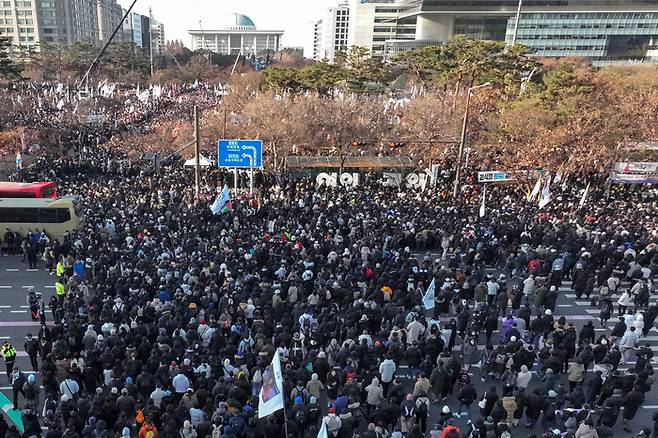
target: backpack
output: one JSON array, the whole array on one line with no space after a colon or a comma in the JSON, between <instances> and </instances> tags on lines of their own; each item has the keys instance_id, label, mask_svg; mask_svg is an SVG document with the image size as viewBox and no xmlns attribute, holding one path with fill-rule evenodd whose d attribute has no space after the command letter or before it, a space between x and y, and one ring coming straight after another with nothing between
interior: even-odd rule
<instances>
[{"instance_id":1,"label":"backpack","mask_svg":"<svg viewBox=\"0 0 658 438\"><path fill-rule=\"evenodd\" d=\"M300 409L295 412L294 417L295 422L300 426L304 426L306 423L306 414L304 409Z\"/></svg>"},{"instance_id":2,"label":"backpack","mask_svg":"<svg viewBox=\"0 0 658 438\"><path fill-rule=\"evenodd\" d=\"M417 414L420 416L427 416L428 414L428 408L427 403L423 401L424 402L421 402L417 409Z\"/></svg>"},{"instance_id":3,"label":"backpack","mask_svg":"<svg viewBox=\"0 0 658 438\"><path fill-rule=\"evenodd\" d=\"M31 400L36 398L37 393L35 390L34 386L28 383L29 384L24 385L24 390L23 388L24 393L24 397Z\"/></svg>"},{"instance_id":4,"label":"backpack","mask_svg":"<svg viewBox=\"0 0 658 438\"><path fill-rule=\"evenodd\" d=\"M415 405L414 405L410 403L404 406L402 414L404 418L411 418L415 416Z\"/></svg>"},{"instance_id":5,"label":"backpack","mask_svg":"<svg viewBox=\"0 0 658 438\"><path fill-rule=\"evenodd\" d=\"M135 421L139 424L140 424L144 423L145 419L145 417L142 410L140 409L138 409L135 417Z\"/></svg>"},{"instance_id":6,"label":"backpack","mask_svg":"<svg viewBox=\"0 0 658 438\"><path fill-rule=\"evenodd\" d=\"M328 433L331 437L336 437L341 427L340 422L339 424L340 420L338 417L328 417L330 418L326 421Z\"/></svg>"}]
</instances>

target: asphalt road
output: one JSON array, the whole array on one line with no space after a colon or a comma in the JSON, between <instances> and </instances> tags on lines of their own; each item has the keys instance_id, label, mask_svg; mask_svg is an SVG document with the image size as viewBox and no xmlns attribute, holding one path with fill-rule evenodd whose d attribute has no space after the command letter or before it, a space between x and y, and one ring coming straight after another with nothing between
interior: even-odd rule
<instances>
[{"instance_id":1,"label":"asphalt road","mask_svg":"<svg viewBox=\"0 0 658 438\"><path fill-rule=\"evenodd\" d=\"M17 366L26 371L32 371L23 346L27 333L38 334L39 323L31 321L26 300L27 287L34 286L43 296L44 302L48 302L54 291L55 278L46 271L44 264L40 263L38 269L28 269L19 256L0 256L0 341L8 339L18 351ZM598 310L592 307L589 300L576 300L574 295L566 281L561 290L554 315L556 319L563 314L569 322L573 322L578 331L588 321L593 320L598 335L612 328L615 322L614 317L608 324L608 329L600 328L598 321ZM615 437L632 437L643 427L653 427L652 415L658 411L658 391L650 391L644 404L629 427L631 432L625 430L620 418L615 428ZM428 424L428 431L434 423L442 407L447 404L453 411L457 411L458 403L454 396L449 396L445 402L438 401L431 409ZM500 388L500 382L491 382L481 383L479 368L471 368L472 378L479 396L494 383ZM513 437L525 437L533 433L539 434L543 432L538 424L532 431L524 427L525 418L518 427L513 429ZM13 397L7 379L3 365L0 372L0 390L9 400ZM648 336L641 339L642 343L648 342L658 357L658 330L652 329ZM405 381L406 368L400 367L397 374ZM622 371L634 366L634 361L619 367ZM460 427L466 428L466 418L456 420ZM52 314L47 309L47 322L52 325ZM475 402L472 406L472 414L475 419L477 408ZM538 379L534 377L530 387L537 385ZM1 406L5 414L11 406ZM494 343L498 341L496 332L493 338ZM566 377L562 375L562 381L566 386ZM410 388L413 382L407 381Z\"/></svg>"}]
</instances>

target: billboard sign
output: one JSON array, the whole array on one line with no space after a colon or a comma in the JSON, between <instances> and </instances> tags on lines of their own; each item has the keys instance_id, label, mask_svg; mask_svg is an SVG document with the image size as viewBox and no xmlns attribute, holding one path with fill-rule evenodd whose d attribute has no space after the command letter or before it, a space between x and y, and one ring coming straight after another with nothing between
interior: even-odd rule
<instances>
[{"instance_id":1,"label":"billboard sign","mask_svg":"<svg viewBox=\"0 0 658 438\"><path fill-rule=\"evenodd\" d=\"M487 182L505 182L514 180L514 178L510 176L507 172L499 171L484 171L482 172L478 172L478 182L482 183Z\"/></svg>"},{"instance_id":2,"label":"billboard sign","mask_svg":"<svg viewBox=\"0 0 658 438\"><path fill-rule=\"evenodd\" d=\"M236 139L234 140L218 140L218 166L232 168L262 168L262 140L248 140Z\"/></svg>"},{"instance_id":3,"label":"billboard sign","mask_svg":"<svg viewBox=\"0 0 658 438\"><path fill-rule=\"evenodd\" d=\"M618 162L614 164L612 175L612 180L614 183L637 184L658 184L658 162Z\"/></svg>"}]
</instances>

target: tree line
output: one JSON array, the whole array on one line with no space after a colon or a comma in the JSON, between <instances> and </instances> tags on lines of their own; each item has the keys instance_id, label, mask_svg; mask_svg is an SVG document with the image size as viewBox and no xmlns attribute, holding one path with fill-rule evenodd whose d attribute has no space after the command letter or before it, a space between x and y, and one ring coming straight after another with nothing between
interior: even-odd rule
<instances>
[{"instance_id":1,"label":"tree line","mask_svg":"<svg viewBox=\"0 0 658 438\"><path fill-rule=\"evenodd\" d=\"M404 154L419 160L451 163L460 137L467 93L470 88L487 83L491 85L472 94L466 144L482 167L494 170L530 169L538 167L569 172L604 171L615 161L630 156L624 145L658 140L658 68L654 65L595 68L585 59L538 59L525 46L506 47L503 42L481 41L458 37L441 46L427 47L403 53L388 62L370 56L366 49L354 47L338 54L334 63L303 61L299 53L292 52L271 56L276 62L262 72L255 72L247 66L232 76L215 65L220 61L205 53L191 52L179 43L169 43L168 50L180 64L159 69L153 81L230 81L231 92L218 108L203 114L202 123L209 149L223 135L225 118L229 137L262 138L270 149L266 158L279 167L282 157L291 154ZM144 62L131 58L140 54L132 48L117 45L99 70L128 75L135 69L147 70ZM161 133L145 133L144 142L164 149L187 141L191 127L188 120L175 123L177 136L168 135L174 129L163 122ZM57 56L64 64L42 61L42 70L51 69L53 74L79 69L86 63L84 47L73 47Z\"/></svg>"}]
</instances>

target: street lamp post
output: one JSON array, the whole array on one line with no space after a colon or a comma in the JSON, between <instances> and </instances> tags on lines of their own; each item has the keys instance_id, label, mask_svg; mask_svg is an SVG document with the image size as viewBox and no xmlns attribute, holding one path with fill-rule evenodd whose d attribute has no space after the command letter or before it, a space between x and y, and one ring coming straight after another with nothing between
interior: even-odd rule
<instances>
[{"instance_id":1,"label":"street lamp post","mask_svg":"<svg viewBox=\"0 0 658 438\"><path fill-rule=\"evenodd\" d=\"M513 36L511 44L513 47L516 43L517 36L519 23L523 0L519 0L518 2L518 6L517 11L515 23Z\"/></svg>"},{"instance_id":2,"label":"street lamp post","mask_svg":"<svg viewBox=\"0 0 658 438\"><path fill-rule=\"evenodd\" d=\"M469 87L467 91L467 96L465 112L464 112L462 129L461 138L458 150L455 176L453 188L453 199L456 199L458 194L459 184L461 165L461 161L464 149L467 131L467 127L469 118L470 102L471 95L473 91L480 88L487 87L493 85L489 82L473 87Z\"/></svg>"}]
</instances>

